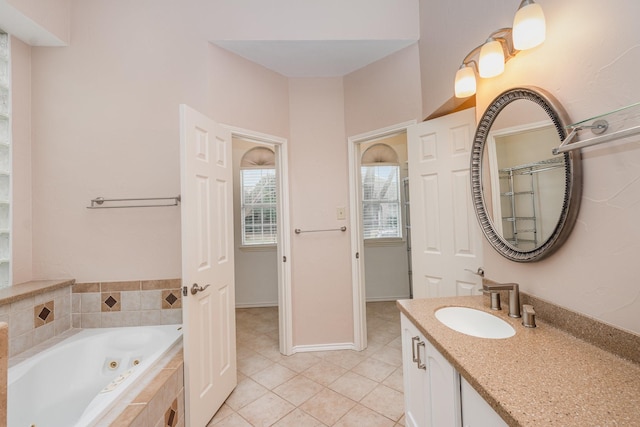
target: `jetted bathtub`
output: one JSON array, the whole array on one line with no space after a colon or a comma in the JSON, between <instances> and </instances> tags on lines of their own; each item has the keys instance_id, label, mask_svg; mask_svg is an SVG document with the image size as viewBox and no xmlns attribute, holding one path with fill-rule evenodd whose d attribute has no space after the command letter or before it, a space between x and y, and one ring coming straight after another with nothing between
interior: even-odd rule
<instances>
[{"instance_id":1,"label":"jetted bathtub","mask_svg":"<svg viewBox=\"0 0 640 427\"><path fill-rule=\"evenodd\" d=\"M50 348L10 368L8 374L8 426L63 427L84 427L92 424L105 414L129 385L133 384L141 374L182 338L181 324L157 326L84 329Z\"/></svg>"}]
</instances>

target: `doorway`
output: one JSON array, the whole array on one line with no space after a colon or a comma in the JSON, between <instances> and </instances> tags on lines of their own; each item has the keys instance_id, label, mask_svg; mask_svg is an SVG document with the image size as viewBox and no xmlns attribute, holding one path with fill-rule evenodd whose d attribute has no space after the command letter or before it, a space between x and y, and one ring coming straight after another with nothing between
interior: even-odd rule
<instances>
[{"instance_id":1,"label":"doorway","mask_svg":"<svg viewBox=\"0 0 640 427\"><path fill-rule=\"evenodd\" d=\"M279 347L281 354L292 355L292 335L290 277L290 265L287 261L290 245L289 227L287 147L286 140L242 129L228 127L232 135L232 152L234 183L234 214L236 301L236 308L263 307L278 307Z\"/></svg>"},{"instance_id":2,"label":"doorway","mask_svg":"<svg viewBox=\"0 0 640 427\"><path fill-rule=\"evenodd\" d=\"M355 261L352 268L354 311L354 345L359 351L367 347L366 302L396 300L410 297L410 260L405 211L408 207L403 188L403 179L408 176L407 159L407 128L416 122L412 121L349 138L349 166L350 188L351 234L352 247L355 253Z\"/></svg>"}]
</instances>

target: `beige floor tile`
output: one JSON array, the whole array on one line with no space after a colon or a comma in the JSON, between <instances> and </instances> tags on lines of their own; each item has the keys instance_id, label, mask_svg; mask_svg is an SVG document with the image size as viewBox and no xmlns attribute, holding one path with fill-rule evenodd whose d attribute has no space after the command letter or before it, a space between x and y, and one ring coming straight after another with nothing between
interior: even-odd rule
<instances>
[{"instance_id":1,"label":"beige floor tile","mask_svg":"<svg viewBox=\"0 0 640 427\"><path fill-rule=\"evenodd\" d=\"M400 319L395 302L367 303L368 348L359 352L345 350L302 353L286 356L280 354L278 343L278 307L242 309L236 310L238 374L238 386L208 426L223 427L253 427L272 426L281 427L323 427L330 426L349 427L404 426L404 404L402 390L402 369L397 357L401 354Z\"/></svg>"},{"instance_id":2,"label":"beige floor tile","mask_svg":"<svg viewBox=\"0 0 640 427\"><path fill-rule=\"evenodd\" d=\"M382 382L382 384L402 393L403 391L403 371L401 365L390 375Z\"/></svg>"},{"instance_id":3,"label":"beige floor tile","mask_svg":"<svg viewBox=\"0 0 640 427\"><path fill-rule=\"evenodd\" d=\"M370 409L358 404L352 409L333 426L336 427L392 427L396 424L391 420L381 415Z\"/></svg>"},{"instance_id":4,"label":"beige floor tile","mask_svg":"<svg viewBox=\"0 0 640 427\"><path fill-rule=\"evenodd\" d=\"M270 390L282 384L297 375L295 372L287 368L276 363L255 374L251 375L251 378L258 383Z\"/></svg>"},{"instance_id":5,"label":"beige floor tile","mask_svg":"<svg viewBox=\"0 0 640 427\"><path fill-rule=\"evenodd\" d=\"M357 403L352 400L345 397L340 394L328 389L323 390L302 404L299 408L307 413L326 424L331 426L352 408Z\"/></svg>"},{"instance_id":6,"label":"beige floor tile","mask_svg":"<svg viewBox=\"0 0 640 427\"><path fill-rule=\"evenodd\" d=\"M225 402L229 407L235 411L239 410L243 407L261 397L269 391L267 389L250 378L246 378L239 382L237 386Z\"/></svg>"},{"instance_id":7,"label":"beige floor tile","mask_svg":"<svg viewBox=\"0 0 640 427\"><path fill-rule=\"evenodd\" d=\"M358 374L366 377L375 381L380 382L387 378L394 370L395 372L396 367L385 362L375 359L372 357L367 359L352 369L352 371Z\"/></svg>"},{"instance_id":8,"label":"beige floor tile","mask_svg":"<svg viewBox=\"0 0 640 427\"><path fill-rule=\"evenodd\" d=\"M404 413L404 394L383 385L378 385L374 390L362 399L360 403L365 406L394 421L398 421Z\"/></svg>"},{"instance_id":9,"label":"beige floor tile","mask_svg":"<svg viewBox=\"0 0 640 427\"><path fill-rule=\"evenodd\" d=\"M222 419L216 423L211 423L207 426L224 427L251 427L253 426L237 413L233 412L228 416Z\"/></svg>"},{"instance_id":10,"label":"beige floor tile","mask_svg":"<svg viewBox=\"0 0 640 427\"><path fill-rule=\"evenodd\" d=\"M296 408L288 402L271 392L270 392L241 409L238 413L255 427L266 427L270 426Z\"/></svg>"},{"instance_id":11,"label":"beige floor tile","mask_svg":"<svg viewBox=\"0 0 640 427\"><path fill-rule=\"evenodd\" d=\"M329 388L355 401L359 401L376 387L378 383L360 375L350 372L348 372L329 385Z\"/></svg>"},{"instance_id":12,"label":"beige floor tile","mask_svg":"<svg viewBox=\"0 0 640 427\"><path fill-rule=\"evenodd\" d=\"M370 356L394 366L398 367L402 365L402 353L400 348L391 347L389 344L377 352Z\"/></svg>"},{"instance_id":13,"label":"beige floor tile","mask_svg":"<svg viewBox=\"0 0 640 427\"><path fill-rule=\"evenodd\" d=\"M328 352L324 357L324 360L332 363L346 369L351 369L363 361L366 358L358 352L351 350L340 350Z\"/></svg>"},{"instance_id":14,"label":"beige floor tile","mask_svg":"<svg viewBox=\"0 0 640 427\"><path fill-rule=\"evenodd\" d=\"M313 353L297 353L290 356L282 356L278 363L294 371L299 373L313 366L322 360Z\"/></svg>"},{"instance_id":15,"label":"beige floor tile","mask_svg":"<svg viewBox=\"0 0 640 427\"><path fill-rule=\"evenodd\" d=\"M325 425L300 409L296 409L273 425L275 427L324 427Z\"/></svg>"},{"instance_id":16,"label":"beige floor tile","mask_svg":"<svg viewBox=\"0 0 640 427\"><path fill-rule=\"evenodd\" d=\"M274 392L297 407L322 390L325 387L302 375L299 375L272 390Z\"/></svg>"},{"instance_id":17,"label":"beige floor tile","mask_svg":"<svg viewBox=\"0 0 640 427\"><path fill-rule=\"evenodd\" d=\"M237 361L237 369L242 373L248 376L250 376L274 364L274 362L258 354L253 355Z\"/></svg>"},{"instance_id":18,"label":"beige floor tile","mask_svg":"<svg viewBox=\"0 0 640 427\"><path fill-rule=\"evenodd\" d=\"M221 421L223 419L229 416L234 413L236 412L228 406L225 402L216 413L208 425L211 426L215 425Z\"/></svg>"},{"instance_id":19,"label":"beige floor tile","mask_svg":"<svg viewBox=\"0 0 640 427\"><path fill-rule=\"evenodd\" d=\"M348 370L327 361L323 360L302 372L303 375L323 385L327 386L348 371Z\"/></svg>"}]
</instances>

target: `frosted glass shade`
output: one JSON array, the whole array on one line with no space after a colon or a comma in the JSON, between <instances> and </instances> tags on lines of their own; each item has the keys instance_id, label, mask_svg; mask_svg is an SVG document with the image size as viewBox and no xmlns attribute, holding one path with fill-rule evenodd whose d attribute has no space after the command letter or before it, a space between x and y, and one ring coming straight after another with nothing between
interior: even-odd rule
<instances>
[{"instance_id":1,"label":"frosted glass shade","mask_svg":"<svg viewBox=\"0 0 640 427\"><path fill-rule=\"evenodd\" d=\"M473 68L466 66L459 68L456 74L455 79L455 96L458 98L465 98L474 95L476 92L476 83L475 74Z\"/></svg>"},{"instance_id":2,"label":"frosted glass shade","mask_svg":"<svg viewBox=\"0 0 640 427\"><path fill-rule=\"evenodd\" d=\"M496 40L490 40L485 43L480 50L479 59L479 73L480 77L487 78L495 77L503 73L505 63L504 52L501 43Z\"/></svg>"},{"instance_id":3,"label":"frosted glass shade","mask_svg":"<svg viewBox=\"0 0 640 427\"><path fill-rule=\"evenodd\" d=\"M518 50L523 50L530 49L539 45L545 40L546 34L546 24L544 15L541 6L533 2L518 9L514 19L512 34L514 48Z\"/></svg>"}]
</instances>

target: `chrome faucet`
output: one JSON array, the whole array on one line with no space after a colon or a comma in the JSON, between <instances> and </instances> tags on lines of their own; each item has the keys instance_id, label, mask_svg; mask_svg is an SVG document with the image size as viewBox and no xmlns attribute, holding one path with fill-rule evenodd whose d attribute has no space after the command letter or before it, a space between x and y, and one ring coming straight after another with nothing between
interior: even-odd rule
<instances>
[{"instance_id":1,"label":"chrome faucet","mask_svg":"<svg viewBox=\"0 0 640 427\"><path fill-rule=\"evenodd\" d=\"M482 279L482 291L485 293L489 293L491 297L491 310L501 310L500 297L499 291L505 290L509 290L509 316L512 317L517 318L521 317L519 295L519 285L516 283L499 283L485 277L485 273L482 268L478 268L476 272L470 270L466 270L483 278Z\"/></svg>"},{"instance_id":2,"label":"chrome faucet","mask_svg":"<svg viewBox=\"0 0 640 427\"><path fill-rule=\"evenodd\" d=\"M497 291L505 290L509 290L509 316L512 317L517 318L521 317L520 311L519 292L519 285L516 283L498 283L491 280L483 277L482 282L483 290L487 292L491 292L492 296L492 303L494 294L498 295Z\"/></svg>"}]
</instances>

